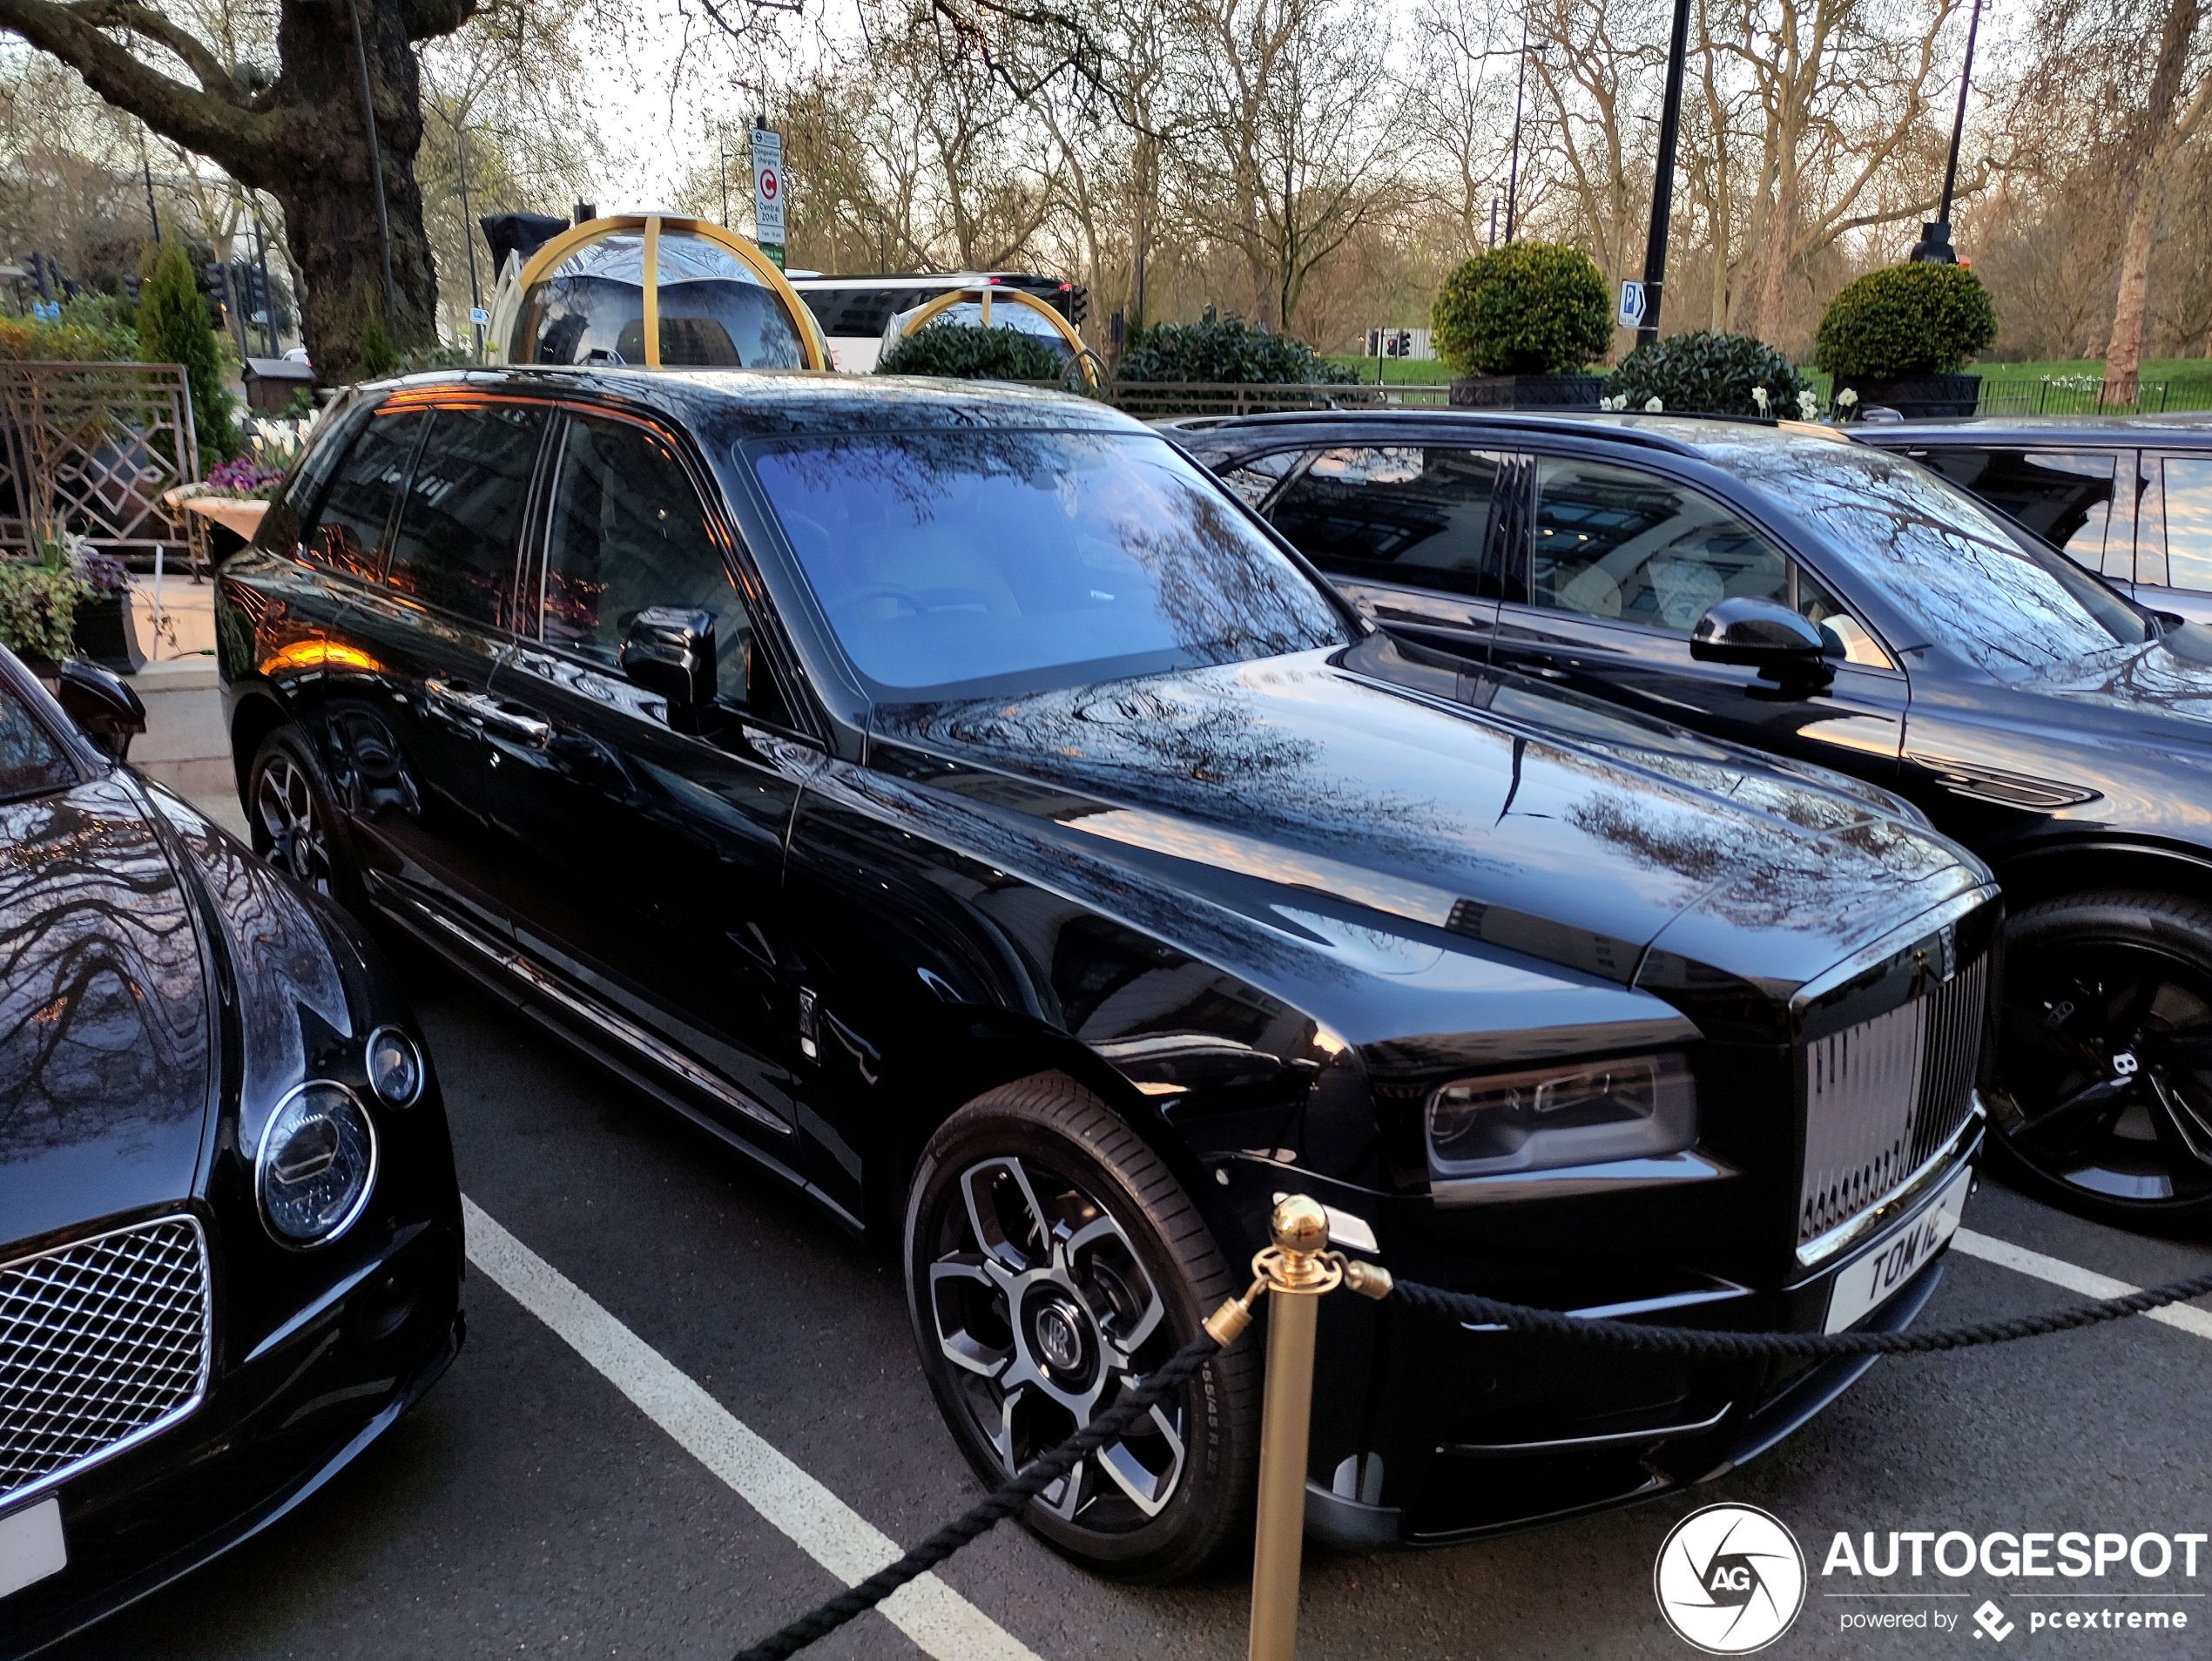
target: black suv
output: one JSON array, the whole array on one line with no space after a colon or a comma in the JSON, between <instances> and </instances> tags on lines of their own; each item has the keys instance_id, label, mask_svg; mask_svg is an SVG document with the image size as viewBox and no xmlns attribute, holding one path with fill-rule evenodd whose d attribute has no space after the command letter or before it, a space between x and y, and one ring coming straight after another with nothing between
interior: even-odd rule
<instances>
[{"instance_id":1,"label":"black suv","mask_svg":"<svg viewBox=\"0 0 2212 1661\"><path fill-rule=\"evenodd\" d=\"M1557 1307L1743 1328L1901 1325L1925 1302L1970 1183L1982 1121L1973 1090L1999 905L1986 869L1880 790L1730 748L1518 679L1484 679L1383 636L1158 434L1082 400L921 382L550 369L417 380L372 389L328 425L219 585L220 658L242 793L261 847L301 875L448 954L533 1016L902 1253L920 1359L960 1444L987 1478L1026 1463L1174 1351L1247 1275L1278 1195L1303 1190L1332 1206L1337 1244L1432 1283L1490 1288ZM1799 1425L1862 1371L1536 1355L1503 1334L1406 1322L1350 1299L1325 1309L1311 1467L1316 1526L1339 1542L1440 1539L1635 1496L1728 1469ZM1070 1554L1120 1573L1187 1571L1231 1536L1254 1470L1258 1368L1250 1344L1035 1503L1030 1523Z\"/></svg>"},{"instance_id":2,"label":"black suv","mask_svg":"<svg viewBox=\"0 0 2212 1661\"><path fill-rule=\"evenodd\" d=\"M2040 416L1863 424L1851 429L1860 441L1908 456L1979 496L2151 609L2212 626L2212 414L2200 415L2077 417Z\"/></svg>"},{"instance_id":3,"label":"black suv","mask_svg":"<svg viewBox=\"0 0 2212 1661\"><path fill-rule=\"evenodd\" d=\"M1998 869L2011 914L2004 1025L1992 1119L2023 1181L2040 1194L2125 1225L2199 1228L2212 1219L2212 632L2163 622L1932 471L1824 428L1659 416L1550 417L1399 411L1187 421L1174 434L1333 579L1361 611L1403 638L1769 750L1827 763L1902 793Z\"/></svg>"}]
</instances>

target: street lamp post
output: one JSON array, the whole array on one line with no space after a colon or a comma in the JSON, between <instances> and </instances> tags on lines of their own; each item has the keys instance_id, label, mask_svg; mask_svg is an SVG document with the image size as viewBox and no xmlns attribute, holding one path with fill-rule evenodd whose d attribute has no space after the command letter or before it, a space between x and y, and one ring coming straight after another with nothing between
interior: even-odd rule
<instances>
[{"instance_id":1,"label":"street lamp post","mask_svg":"<svg viewBox=\"0 0 2212 1661\"><path fill-rule=\"evenodd\" d=\"M1956 264L1958 260L1952 240L1951 214L1982 0L1973 0L1961 78L1937 220L1923 223L1921 239L1908 253L1908 262Z\"/></svg>"},{"instance_id":2,"label":"street lamp post","mask_svg":"<svg viewBox=\"0 0 2212 1661\"><path fill-rule=\"evenodd\" d=\"M1522 39L1518 57L1515 109L1505 220L1505 240L1509 245L1514 240L1517 210L1518 172L1521 142L1527 57L1528 47L1527 18L1524 14Z\"/></svg>"},{"instance_id":3,"label":"street lamp post","mask_svg":"<svg viewBox=\"0 0 2212 1661\"><path fill-rule=\"evenodd\" d=\"M1676 0L1655 168L1654 192L1643 273L1644 313L1637 331L1638 346L1657 340L1665 271L1686 57L1689 0Z\"/></svg>"},{"instance_id":4,"label":"street lamp post","mask_svg":"<svg viewBox=\"0 0 2212 1661\"><path fill-rule=\"evenodd\" d=\"M456 164L462 212L462 226L468 259L471 300L471 321L475 361L482 362L482 327L475 320L482 309L478 269L475 252L475 226L470 213L466 171L465 126L455 122Z\"/></svg>"}]
</instances>

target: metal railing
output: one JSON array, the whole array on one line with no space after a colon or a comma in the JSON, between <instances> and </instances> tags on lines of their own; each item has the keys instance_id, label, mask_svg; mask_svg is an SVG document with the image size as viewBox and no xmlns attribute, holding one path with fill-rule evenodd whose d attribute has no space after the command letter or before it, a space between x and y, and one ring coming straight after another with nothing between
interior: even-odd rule
<instances>
[{"instance_id":1,"label":"metal railing","mask_svg":"<svg viewBox=\"0 0 2212 1661\"><path fill-rule=\"evenodd\" d=\"M1267 384L1110 381L1102 388L1099 395L1125 412L1145 421L1178 415L1230 415L1299 410L1444 408L1449 404L1448 385Z\"/></svg>"},{"instance_id":2,"label":"metal railing","mask_svg":"<svg viewBox=\"0 0 2212 1661\"><path fill-rule=\"evenodd\" d=\"M170 518L160 503L163 492L199 477L189 386L181 365L0 361L0 550L35 554L34 529L50 527L84 536L97 550L121 557L192 556L194 532Z\"/></svg>"},{"instance_id":3,"label":"metal railing","mask_svg":"<svg viewBox=\"0 0 2212 1661\"><path fill-rule=\"evenodd\" d=\"M1985 374L1979 391L1978 415L2033 415L2158 414L2212 409L2212 375L2140 381L2135 399L2123 400L2109 395L2107 381L2094 375L2014 377Z\"/></svg>"}]
</instances>

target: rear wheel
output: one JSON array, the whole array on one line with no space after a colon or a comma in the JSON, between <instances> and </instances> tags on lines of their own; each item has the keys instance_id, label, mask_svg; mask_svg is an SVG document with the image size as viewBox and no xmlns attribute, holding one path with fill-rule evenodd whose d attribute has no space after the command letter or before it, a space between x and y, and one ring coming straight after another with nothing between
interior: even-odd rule
<instances>
[{"instance_id":1,"label":"rear wheel","mask_svg":"<svg viewBox=\"0 0 2212 1661\"><path fill-rule=\"evenodd\" d=\"M2003 1091L1995 1115L2000 1147L2021 1184L2040 1197L2123 1227L2192 1232L2212 1224L2212 908L2169 895L2114 891L2065 896L2027 908L2007 925L2005 1000L1998 1062Z\"/></svg>"},{"instance_id":2,"label":"rear wheel","mask_svg":"<svg viewBox=\"0 0 2212 1661\"><path fill-rule=\"evenodd\" d=\"M361 890L340 820L320 770L298 727L278 726L265 737L254 755L246 799L254 850L307 886L354 909Z\"/></svg>"},{"instance_id":3,"label":"rear wheel","mask_svg":"<svg viewBox=\"0 0 2212 1661\"><path fill-rule=\"evenodd\" d=\"M981 1478L994 1487L1103 1413L1198 1333L1203 1319L1238 1286L1190 1199L1156 1153L1100 1100L1064 1077L1044 1076L990 1091L959 1111L933 1137L911 1185L904 1233L910 1313L925 1371L947 1421ZM1119 1578L1172 1579L1197 1571L1242 1531L1255 1481L1259 1378L1253 1344L1228 1351L1123 1440L1086 1461L1031 1504L1025 1521L1065 1555Z\"/></svg>"}]
</instances>

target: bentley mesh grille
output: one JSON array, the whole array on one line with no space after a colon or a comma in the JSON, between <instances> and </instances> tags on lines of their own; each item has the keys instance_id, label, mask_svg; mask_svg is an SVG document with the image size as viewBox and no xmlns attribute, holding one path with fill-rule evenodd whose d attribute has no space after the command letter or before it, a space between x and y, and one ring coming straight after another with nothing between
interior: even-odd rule
<instances>
[{"instance_id":1,"label":"bentley mesh grille","mask_svg":"<svg viewBox=\"0 0 2212 1661\"><path fill-rule=\"evenodd\" d=\"M199 1403L206 1386L211 1339L206 1262L202 1232L190 1217L173 1217L79 1241L0 1267L0 1507L28 1489L58 1480L86 1462L185 1415Z\"/></svg>"},{"instance_id":2,"label":"bentley mesh grille","mask_svg":"<svg viewBox=\"0 0 2212 1661\"><path fill-rule=\"evenodd\" d=\"M1903 1181L1943 1148L1969 1117L1983 1016L1987 961L1986 955L1912 1002L1811 1043L1806 1052L1806 1130L1798 1241L1803 1246L1881 1202Z\"/></svg>"}]
</instances>

